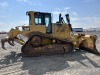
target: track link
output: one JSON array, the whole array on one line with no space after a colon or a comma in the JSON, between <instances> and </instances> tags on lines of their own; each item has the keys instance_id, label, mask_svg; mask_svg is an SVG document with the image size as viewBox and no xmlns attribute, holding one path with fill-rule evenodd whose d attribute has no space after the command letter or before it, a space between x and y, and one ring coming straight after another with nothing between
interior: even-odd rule
<instances>
[{"instance_id":1,"label":"track link","mask_svg":"<svg viewBox=\"0 0 100 75\"><path fill-rule=\"evenodd\" d=\"M61 40L54 38L40 35L34 35L30 38L29 39L23 46L21 50L23 54L30 56L34 56L47 55L58 54L62 54L70 52L74 50L74 46L73 43L66 40ZM49 40L50 42L51 40L51 43L44 45L41 44L42 39L46 39L45 38Z\"/></svg>"}]
</instances>

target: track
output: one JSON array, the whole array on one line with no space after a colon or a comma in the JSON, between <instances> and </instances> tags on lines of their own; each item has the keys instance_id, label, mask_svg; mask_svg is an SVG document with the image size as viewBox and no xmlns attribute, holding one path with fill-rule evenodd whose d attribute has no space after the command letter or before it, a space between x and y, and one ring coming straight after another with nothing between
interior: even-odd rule
<instances>
[{"instance_id":1,"label":"track","mask_svg":"<svg viewBox=\"0 0 100 75\"><path fill-rule=\"evenodd\" d=\"M34 35L30 38L29 39L23 46L21 50L23 54L30 56L34 56L45 55L58 54L62 54L70 52L74 50L74 48L73 43L70 42L66 40L61 40L47 36L42 35L44 36L40 35ZM46 44L42 44L42 43L45 38L47 42Z\"/></svg>"}]
</instances>

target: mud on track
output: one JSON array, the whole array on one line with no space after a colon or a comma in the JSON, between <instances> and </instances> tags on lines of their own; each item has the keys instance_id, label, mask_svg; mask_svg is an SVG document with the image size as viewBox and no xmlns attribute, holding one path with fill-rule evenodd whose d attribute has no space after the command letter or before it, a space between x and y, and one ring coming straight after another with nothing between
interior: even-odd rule
<instances>
[{"instance_id":1,"label":"mud on track","mask_svg":"<svg viewBox=\"0 0 100 75\"><path fill-rule=\"evenodd\" d=\"M21 56L21 50L20 52L21 48L21 44L20 46L17 42L16 45L14 47L10 46L7 42L6 45L7 50L3 50L0 44L0 75L100 75L100 56L95 55L84 51L80 51L69 53L71 54L57 55L48 56L44 55L39 57L25 57ZM98 37L96 44L97 46L97 48L100 52L100 32L84 32L87 34L96 34ZM6 36L7 35L0 35L0 39Z\"/></svg>"}]
</instances>

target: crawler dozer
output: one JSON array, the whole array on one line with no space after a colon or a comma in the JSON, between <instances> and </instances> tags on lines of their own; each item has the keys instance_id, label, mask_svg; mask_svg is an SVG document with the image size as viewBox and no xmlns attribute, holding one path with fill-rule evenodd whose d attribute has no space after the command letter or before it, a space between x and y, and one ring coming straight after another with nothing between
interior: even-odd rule
<instances>
[{"instance_id":1,"label":"crawler dozer","mask_svg":"<svg viewBox=\"0 0 100 75\"><path fill-rule=\"evenodd\" d=\"M4 45L6 41L7 42L11 45L14 46L14 41L15 41L20 44L22 45L21 52L26 55L31 56L35 56L45 54L59 54L68 53L74 51L75 49L78 50L86 50L90 52L98 54L99 53L96 48L95 41L96 43L97 36L95 35L78 34L74 34L71 26L70 21L69 14L67 14L65 15L67 23L66 24L62 16L61 15L60 13L59 15L59 19L56 23L52 23L52 17L51 13L39 12L32 11L28 11L27 13L26 11L26 15L30 16L29 17L29 25L27 26L23 25L23 26L18 26L14 28L13 28L8 32L8 36L6 38L2 39L1 38L2 48L5 49L6 49ZM20 34L23 35L29 39L26 41L22 39L24 38L18 38L19 33ZM23 29L21 31L19 28L20 27Z\"/></svg>"}]
</instances>

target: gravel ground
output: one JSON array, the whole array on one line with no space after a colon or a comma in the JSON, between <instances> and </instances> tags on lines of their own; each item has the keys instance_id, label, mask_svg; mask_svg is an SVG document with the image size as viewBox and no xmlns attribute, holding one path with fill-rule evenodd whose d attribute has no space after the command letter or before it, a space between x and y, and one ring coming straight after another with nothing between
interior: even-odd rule
<instances>
[{"instance_id":1,"label":"gravel ground","mask_svg":"<svg viewBox=\"0 0 100 75\"><path fill-rule=\"evenodd\" d=\"M3 50L0 45L0 75L100 75L100 56L95 55L84 51L78 51L70 53L71 54L57 55L48 56L44 55L39 57L25 57L21 56L21 50L20 52L21 48L21 45L20 45L16 43L15 47L10 46L7 42L6 45L5 45L7 49L8 50ZM96 44L97 46L97 48L100 52L100 36L99 32L87 32L87 34L96 34L98 37ZM7 35L0 35L0 39L6 36Z\"/></svg>"}]
</instances>

